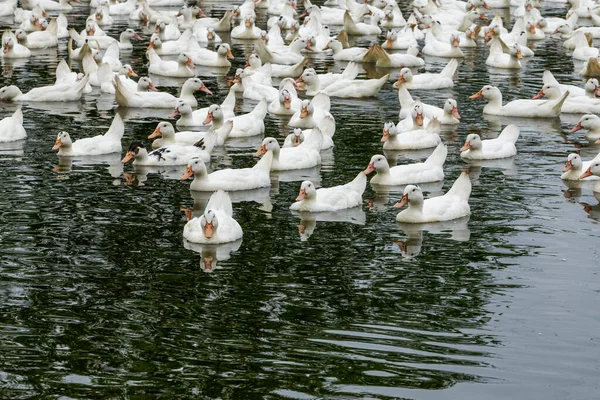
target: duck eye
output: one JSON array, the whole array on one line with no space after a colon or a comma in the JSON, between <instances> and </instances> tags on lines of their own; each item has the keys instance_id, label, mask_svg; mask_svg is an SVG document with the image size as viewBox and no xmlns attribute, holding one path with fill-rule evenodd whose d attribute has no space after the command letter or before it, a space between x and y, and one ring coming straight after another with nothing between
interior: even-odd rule
<instances>
[{"instance_id":1,"label":"duck eye","mask_svg":"<svg viewBox=\"0 0 600 400\"><path fill-rule=\"evenodd\" d=\"M416 188L412 188L414 189L411 191L415 192L416 190Z\"/></svg>"}]
</instances>

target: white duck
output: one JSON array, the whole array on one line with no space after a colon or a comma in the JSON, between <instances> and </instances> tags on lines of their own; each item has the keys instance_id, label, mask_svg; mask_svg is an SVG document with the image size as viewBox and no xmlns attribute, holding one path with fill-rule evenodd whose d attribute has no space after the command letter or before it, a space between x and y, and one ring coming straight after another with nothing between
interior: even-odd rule
<instances>
[{"instance_id":1,"label":"white duck","mask_svg":"<svg viewBox=\"0 0 600 400\"><path fill-rule=\"evenodd\" d=\"M517 100L510 102L502 106L502 94L498 88L490 85L486 85L478 92L470 97L471 99L484 98L488 100L488 102L483 109L483 113L495 115L515 117L536 118L554 118L559 116L564 102L569 94L569 91L565 92L560 99L554 101L550 100Z\"/></svg>"},{"instance_id":2,"label":"white duck","mask_svg":"<svg viewBox=\"0 0 600 400\"><path fill-rule=\"evenodd\" d=\"M464 54L460 48L460 38L458 34L454 33L450 36L450 43L441 42L435 38L432 32L428 32L425 39L425 45L422 50L423 54L439 57L448 58L463 58Z\"/></svg>"},{"instance_id":3,"label":"white duck","mask_svg":"<svg viewBox=\"0 0 600 400\"><path fill-rule=\"evenodd\" d=\"M174 111L170 117L174 117L181 114L181 118L176 123L177 127L196 126L203 126L209 112L210 106L193 111L188 102L180 99ZM235 117L234 111L236 100L235 92L230 89L229 93L221 104L220 107L224 119L230 119Z\"/></svg>"},{"instance_id":4,"label":"white duck","mask_svg":"<svg viewBox=\"0 0 600 400\"><path fill-rule=\"evenodd\" d=\"M600 177L600 161L596 160L594 160L584 173L580 175L579 180L584 179L592 176L599 177ZM594 192L599 192L600 190L598 190L600 186L597 183L594 188Z\"/></svg>"},{"instance_id":5,"label":"white duck","mask_svg":"<svg viewBox=\"0 0 600 400\"><path fill-rule=\"evenodd\" d=\"M600 143L600 119L597 115L591 114L587 114L582 116L578 123L575 127L570 130L570 133L574 133L580 130L584 129L588 130L585 135L585 138L590 141L595 141L596 143Z\"/></svg>"},{"instance_id":6,"label":"white duck","mask_svg":"<svg viewBox=\"0 0 600 400\"><path fill-rule=\"evenodd\" d=\"M561 179L566 180L580 180L580 176L595 162L600 161L600 154L593 159L588 161L582 161L580 155L575 153L571 153L568 157L564 167L562 171ZM582 179L589 180L599 180L600 176L587 176Z\"/></svg>"},{"instance_id":7,"label":"white duck","mask_svg":"<svg viewBox=\"0 0 600 400\"><path fill-rule=\"evenodd\" d=\"M52 19L46 30L33 32L27 34L24 30L19 29L15 32L15 36L20 44L30 49L44 49L58 46L57 27L56 19Z\"/></svg>"},{"instance_id":8,"label":"white duck","mask_svg":"<svg viewBox=\"0 0 600 400\"><path fill-rule=\"evenodd\" d=\"M486 160L506 158L515 156L517 152L515 144L518 139L520 132L519 128L515 125L508 125L496 139L482 140L478 134L469 134L466 139L465 143L460 150L460 156L465 159L472 160Z\"/></svg>"},{"instance_id":9,"label":"white duck","mask_svg":"<svg viewBox=\"0 0 600 400\"><path fill-rule=\"evenodd\" d=\"M177 19L172 19L171 23L168 24L164 21L160 20L156 21L154 33L158 34L161 40L165 42L172 40L177 40L181 35L178 24Z\"/></svg>"},{"instance_id":10,"label":"white duck","mask_svg":"<svg viewBox=\"0 0 600 400\"><path fill-rule=\"evenodd\" d=\"M374 97L389 79L389 73L381 78L377 79L357 80L341 79L336 82L331 84L325 88L320 88L320 83L319 78L316 74L307 74L300 77L296 82L299 85L297 90L306 90L306 95L316 95L319 91L331 97L354 98Z\"/></svg>"},{"instance_id":11,"label":"white duck","mask_svg":"<svg viewBox=\"0 0 600 400\"><path fill-rule=\"evenodd\" d=\"M324 117L329 117L333 118L329 111L330 109L330 100L329 96L323 93L320 93L311 100L304 99L301 103L301 108L289 119L288 126L306 129L313 128L319 125Z\"/></svg>"},{"instance_id":12,"label":"white duck","mask_svg":"<svg viewBox=\"0 0 600 400\"><path fill-rule=\"evenodd\" d=\"M244 19L240 24L232 29L231 33L231 37L235 39L254 40L260 39L261 35L261 29L255 26L255 17L251 15L247 15Z\"/></svg>"},{"instance_id":13,"label":"white duck","mask_svg":"<svg viewBox=\"0 0 600 400\"><path fill-rule=\"evenodd\" d=\"M189 44L192 37L192 32L188 28L181 36L178 40L170 41L163 43L158 34L154 33L151 37L148 47L148 49L152 48L157 54L161 56L166 55L177 55L186 52L190 50L190 46Z\"/></svg>"},{"instance_id":14,"label":"white duck","mask_svg":"<svg viewBox=\"0 0 600 400\"><path fill-rule=\"evenodd\" d=\"M58 150L58 155L70 157L98 155L104 154L119 153L122 151L121 140L124 133L124 124L119 114L115 114L113 121L108 131L103 135L99 135L89 138L80 139L73 142L67 132L60 132L57 137L55 144L52 150Z\"/></svg>"},{"instance_id":15,"label":"white duck","mask_svg":"<svg viewBox=\"0 0 600 400\"><path fill-rule=\"evenodd\" d=\"M366 187L367 179L365 172L361 170L354 180L346 184L327 188L322 188L316 189L314 184L310 181L303 181L295 203L290 206L290 210L304 212L332 212L349 208L359 207L362 203L362 195Z\"/></svg>"},{"instance_id":16,"label":"white duck","mask_svg":"<svg viewBox=\"0 0 600 400\"><path fill-rule=\"evenodd\" d=\"M29 58L31 55L31 51L26 47L20 44L12 32L8 31L5 31L10 34L5 40L3 35L2 45L3 49L1 56L6 59Z\"/></svg>"},{"instance_id":17,"label":"white duck","mask_svg":"<svg viewBox=\"0 0 600 400\"><path fill-rule=\"evenodd\" d=\"M451 59L440 73L425 73L414 75L409 68L403 68L400 72L398 79L401 83L405 82L405 87L408 89L419 89L430 90L435 89L450 88L454 86L453 78L458 66L458 61L455 59Z\"/></svg>"},{"instance_id":18,"label":"white duck","mask_svg":"<svg viewBox=\"0 0 600 400\"><path fill-rule=\"evenodd\" d=\"M312 48L309 39L298 39L294 40L287 48L281 48L271 49L265 45L262 41L259 41L254 44L254 48L263 63L267 63L287 65L291 65L296 64L304 59L304 57L301 53L301 49L306 49L312 52Z\"/></svg>"},{"instance_id":19,"label":"white duck","mask_svg":"<svg viewBox=\"0 0 600 400\"><path fill-rule=\"evenodd\" d=\"M218 46L216 51L201 48L196 44L192 44L193 50L188 53L192 58L192 61L197 65L212 67L225 68L231 67L231 62L227 59L235 59L231 51L230 45L225 43Z\"/></svg>"},{"instance_id":20,"label":"white duck","mask_svg":"<svg viewBox=\"0 0 600 400\"><path fill-rule=\"evenodd\" d=\"M184 131L176 132L170 122L160 122L155 129L152 134L148 136L148 139L155 139L152 143L152 148L154 149L174 144L183 145L192 145L203 139L208 140L207 137L214 132L216 133L216 146L222 146L229 135L233 127L233 121L226 121L219 129L215 129L212 126L207 132L195 131Z\"/></svg>"},{"instance_id":21,"label":"white duck","mask_svg":"<svg viewBox=\"0 0 600 400\"><path fill-rule=\"evenodd\" d=\"M269 151L273 151L273 161L271 166L271 170L276 171L302 169L306 169L315 167L321 163L321 158L318 150L315 150L312 145L308 145L306 141L299 146L281 149L276 139L271 137L268 137L263 140L261 146L254 156L260 156L265 154Z\"/></svg>"},{"instance_id":22,"label":"white duck","mask_svg":"<svg viewBox=\"0 0 600 400\"><path fill-rule=\"evenodd\" d=\"M376 155L371 158L368 168L364 171L366 175L376 170L377 174L370 181L372 185L393 186L405 185L411 183L421 183L441 181L444 179L444 172L443 168L447 154L447 148L443 143L439 143L437 147L425 162L402 165L398 165L390 168L386 158L382 155Z\"/></svg>"},{"instance_id":23,"label":"white duck","mask_svg":"<svg viewBox=\"0 0 600 400\"><path fill-rule=\"evenodd\" d=\"M80 99L86 87L89 78L85 75L81 80L74 84L60 84L35 88L24 94L23 94L19 88L13 85L0 88L0 100L17 102L26 101L60 102L69 101L75 101Z\"/></svg>"},{"instance_id":24,"label":"white duck","mask_svg":"<svg viewBox=\"0 0 600 400\"><path fill-rule=\"evenodd\" d=\"M176 61L172 61L162 60L158 54L153 49L149 49L146 54L150 64L148 68L148 72L156 75L172 77L193 77L195 74L195 66L190 56L186 53L180 53Z\"/></svg>"},{"instance_id":25,"label":"white duck","mask_svg":"<svg viewBox=\"0 0 600 400\"><path fill-rule=\"evenodd\" d=\"M490 53L486 60L486 65L496 68L509 69L519 69L523 66L520 61L523 57L521 50L520 45L514 44L510 46L504 46L503 50L506 50L506 52L502 51L497 51L493 52L490 48ZM500 41L502 39L497 39Z\"/></svg>"},{"instance_id":26,"label":"white duck","mask_svg":"<svg viewBox=\"0 0 600 400\"><path fill-rule=\"evenodd\" d=\"M138 108L167 108L176 107L179 99L185 100L190 106L195 103L197 106L197 101L193 93L196 91L201 91L208 94L213 94L199 78L190 78L183 84L179 98L165 92L158 92L150 80L149 87L150 91L147 92L133 91L126 87L120 79L114 79L115 93L116 103L123 107Z\"/></svg>"},{"instance_id":27,"label":"white duck","mask_svg":"<svg viewBox=\"0 0 600 400\"><path fill-rule=\"evenodd\" d=\"M401 211L396 217L396 221L406 223L426 223L447 221L471 215L468 201L471 193L471 184L468 173L462 172L448 192L442 196L432 198L424 200L422 190L418 186L412 185L408 185L404 190L402 198L400 202L395 204L393 208L401 208L408 203L408 209Z\"/></svg>"},{"instance_id":28,"label":"white duck","mask_svg":"<svg viewBox=\"0 0 600 400\"><path fill-rule=\"evenodd\" d=\"M270 186L271 182L270 175L271 165L273 158L273 154L271 150L261 158L252 168L232 169L226 169L218 170L208 174L205 164L201 159L197 158L191 159L187 167L186 172L181 179L185 180L192 176L195 177L190 186L190 190L195 191L209 191L224 190L231 191L250 190Z\"/></svg>"},{"instance_id":29,"label":"white duck","mask_svg":"<svg viewBox=\"0 0 600 400\"><path fill-rule=\"evenodd\" d=\"M354 36L377 35L381 35L381 28L378 26L379 18L375 13L370 18L370 23L361 23L363 22L356 23L353 19L347 10L344 15L343 21L344 29L348 35Z\"/></svg>"},{"instance_id":30,"label":"white duck","mask_svg":"<svg viewBox=\"0 0 600 400\"><path fill-rule=\"evenodd\" d=\"M391 122L385 125L388 129L384 128L381 140L384 143L383 148L386 150L413 150L429 148L437 146L442 141L439 135L441 126L440 121L435 118L429 122L426 128L417 129L413 129L399 134Z\"/></svg>"},{"instance_id":31,"label":"white duck","mask_svg":"<svg viewBox=\"0 0 600 400\"><path fill-rule=\"evenodd\" d=\"M184 227L183 236L188 242L207 244L219 244L233 242L242 238L243 234L242 228L239 224L233 217L233 211L230 197L226 192L219 190L212 195L202 216L194 218L187 222Z\"/></svg>"},{"instance_id":32,"label":"white duck","mask_svg":"<svg viewBox=\"0 0 600 400\"><path fill-rule=\"evenodd\" d=\"M165 146L148 153L143 144L137 140L131 143L125 156L121 162L126 163L133 159L133 165L146 166L168 166L187 165L192 157L197 157L206 162L210 161L210 155L212 148L205 150L203 141L198 142L192 146L174 145Z\"/></svg>"},{"instance_id":33,"label":"white duck","mask_svg":"<svg viewBox=\"0 0 600 400\"><path fill-rule=\"evenodd\" d=\"M342 44L339 40L335 39L331 39L323 49L323 51L331 49L333 54L333 59L339 61L346 61L363 62L364 57L367 53L369 49L358 47L344 48Z\"/></svg>"},{"instance_id":34,"label":"white duck","mask_svg":"<svg viewBox=\"0 0 600 400\"><path fill-rule=\"evenodd\" d=\"M265 130L264 119L267 112L267 103L265 99L262 99L250 113L233 117L225 120L222 108L218 105L211 105L208 110L207 116L204 121L204 125L208 124L212 122L214 128L218 128L225 122L229 120L233 122L233 128L228 137L234 138L249 137L263 134Z\"/></svg>"},{"instance_id":35,"label":"white duck","mask_svg":"<svg viewBox=\"0 0 600 400\"><path fill-rule=\"evenodd\" d=\"M0 120L0 142L8 142L20 140L25 139L27 136L26 132L23 126L23 116L21 108L19 106L12 116L6 117Z\"/></svg>"},{"instance_id":36,"label":"white duck","mask_svg":"<svg viewBox=\"0 0 600 400\"><path fill-rule=\"evenodd\" d=\"M386 41L382 45L382 47L388 50L401 50L408 49L409 46L418 46L417 40L414 36L411 28L407 26L399 32L393 29L389 30L386 35Z\"/></svg>"},{"instance_id":37,"label":"white duck","mask_svg":"<svg viewBox=\"0 0 600 400\"><path fill-rule=\"evenodd\" d=\"M362 62L371 63L375 63L376 67L383 68L419 67L424 66L425 64L424 60L418 56L419 51L417 46L409 46L407 50L406 54L395 53L393 54L387 53L382 47L375 43L371 47L364 57Z\"/></svg>"},{"instance_id":38,"label":"white duck","mask_svg":"<svg viewBox=\"0 0 600 400\"><path fill-rule=\"evenodd\" d=\"M549 84L556 85L560 88L561 92L569 91L571 95L576 97L585 96L587 91L583 88L574 85L570 85L560 84L553 75L551 71L545 70L543 74L543 84Z\"/></svg>"},{"instance_id":39,"label":"white duck","mask_svg":"<svg viewBox=\"0 0 600 400\"><path fill-rule=\"evenodd\" d=\"M587 96L582 96L578 97L572 96L568 96L561 109L561 113L579 114L586 113L600 113L600 99L591 98ZM559 86L552 84L545 84L533 99L538 99L544 97L544 96L551 100L556 100L560 98L562 94ZM586 86L590 87L593 95L596 91L596 85L594 84L594 80L590 79L586 84Z\"/></svg>"}]
</instances>

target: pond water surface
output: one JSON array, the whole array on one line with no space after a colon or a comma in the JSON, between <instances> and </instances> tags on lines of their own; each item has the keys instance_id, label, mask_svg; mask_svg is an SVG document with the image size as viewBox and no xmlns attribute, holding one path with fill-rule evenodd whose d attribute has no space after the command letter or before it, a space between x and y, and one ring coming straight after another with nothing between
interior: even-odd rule
<instances>
[{"instance_id":1,"label":"pond water surface","mask_svg":"<svg viewBox=\"0 0 600 400\"><path fill-rule=\"evenodd\" d=\"M587 160L599 152L579 135L566 135L578 119L577 115L548 121L499 119L482 115L483 102L467 99L485 84L499 85L507 100L532 97L540 89L542 70L550 68L562 83L583 84L558 38L535 43L536 56L519 72L490 71L484 64L487 48L467 49L453 89L415 92L423 101L440 105L450 96L458 100L462 123L441 135L449 147L445 182L423 186L429 196L444 193L467 164L457 156L468 132L494 138L508 122L521 127L517 158L472 167L471 217L466 221L416 228L396 224L393 206L403 188L387 193L367 187L363 209L348 215L301 218L288 210L304 177L275 176L272 188L234 205L235 216L245 231L242 242L218 250L185 244L181 235L186 221L181 206L201 210L206 199L192 198L182 170L146 171L120 165L120 155L93 160L61 160L51 150L57 133L64 129L76 138L103 134L117 111L126 118L124 144L145 139L172 110L144 111L113 110L111 97L94 91L79 102L64 104L23 104L27 140L0 150L0 398L244 398L596 399L600 383L600 286L598 250L600 207L589 184L568 188L558 177L568 154L577 151ZM362 100L332 99L332 113L336 119L335 148L326 155L321 169L312 173L315 182L326 187L348 182L382 149L379 141L384 121L397 119L399 104L391 80L374 99ZM0 86L15 84L25 90L53 82L56 63L67 55L64 39L58 50L38 51L29 61L3 62ZM151 33L126 19L120 19L108 30L114 37L127 26L140 30L145 40L123 57L143 77L147 69L143 51ZM214 96L198 95L200 107L221 102L227 93L226 75L233 72L197 69ZM211 168L252 166L254 147L224 147ZM267 115L267 135L282 139L289 132L284 120ZM341 70L345 65L320 55L311 61L319 72ZM242 66L251 44L233 41L234 67ZM226 3L207 0L202 5L209 15L222 16ZM402 164L427 157L426 153L385 154ZM68 15L80 31L88 9L84 4ZM157 86L176 94L176 82L154 77ZM438 71L447 61L426 57L428 71ZM239 98L236 112L248 112L256 104ZM14 112L15 104L0 103L1 118ZM567 9L561 5L543 13L563 17ZM382 76L387 71L367 70L360 78ZM360 39L365 47L376 37ZM404 252L394 241L406 242ZM4 19L0 27L14 26Z\"/></svg>"}]
</instances>

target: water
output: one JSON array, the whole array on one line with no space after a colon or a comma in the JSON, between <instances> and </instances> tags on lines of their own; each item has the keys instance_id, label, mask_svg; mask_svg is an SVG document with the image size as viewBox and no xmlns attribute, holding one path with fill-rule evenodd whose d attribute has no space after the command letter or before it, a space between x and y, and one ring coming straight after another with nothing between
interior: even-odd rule
<instances>
[{"instance_id":1,"label":"water","mask_svg":"<svg viewBox=\"0 0 600 400\"><path fill-rule=\"evenodd\" d=\"M416 229L396 224L394 204L400 192L383 193L367 188L363 210L326 221L300 217L288 211L301 183L280 175L268 193L255 194L260 201L235 203L235 216L245 231L243 241L220 250L184 245L182 235L185 218L180 206L202 209L204 199L193 200L180 169L157 174L120 166L118 155L100 160L61 160L50 150L58 131L67 130L76 138L104 133L113 117L110 98L96 92L73 104L24 105L27 140L2 150L0 165L3 177L0 209L0 397L5 398L341 398L481 398L573 399L594 398L598 392L600 321L598 314L598 203L589 184L568 189L558 176L568 153L577 151L587 160L600 150L577 135L565 135L578 118L563 116L560 121L508 120L482 116L483 102L467 99L485 84L498 84L507 100L533 96L540 88L542 70L550 67L561 82L582 83L557 39L536 43L536 56L518 73L489 72L483 63L484 48L468 51L453 89L413 93L424 101L440 105L449 95L458 100L462 121L458 128L442 133L449 150L444 184L423 185L429 195L446 191L466 164L457 155L468 132L493 138L506 123L515 122L521 129L516 159L470 167L473 184L470 220ZM398 100L390 81L374 100L332 100L332 112L337 122L335 146L317 177L323 186L349 182L381 148L379 140L384 121L397 119ZM15 84L24 89L52 82L57 60L67 56L64 42L58 50L38 52L29 62L3 63L1 84ZM146 138L170 109L138 116L119 109L128 120L123 144ZM198 95L201 107L222 101L227 92L225 72L202 70L201 76L215 96ZM224 148L212 168L252 166L254 148ZM134 52L122 56L142 77L146 70L142 44L136 43ZM282 139L287 132L284 121L267 116L267 134ZM318 71L344 68L324 56L313 60ZM79 5L69 17L79 30L88 9ZM248 43L234 42L235 66L241 66ZM224 3L203 2L206 10L221 16ZM428 153L399 155L398 163L426 157ZM115 35L130 24L121 19L108 30ZM239 99L237 112L252 110L254 103ZM446 61L428 58L428 69L438 70ZM0 104L0 116L11 114L15 105ZM386 71L368 71L369 77L382 76ZM406 241L405 253L393 242ZM565 15L563 8L552 10L552 15Z\"/></svg>"}]
</instances>

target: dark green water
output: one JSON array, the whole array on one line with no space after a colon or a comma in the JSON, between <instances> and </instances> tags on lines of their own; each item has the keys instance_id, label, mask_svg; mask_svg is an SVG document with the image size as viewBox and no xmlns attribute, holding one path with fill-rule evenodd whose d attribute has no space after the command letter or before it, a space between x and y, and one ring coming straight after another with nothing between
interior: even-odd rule
<instances>
[{"instance_id":1,"label":"dark green water","mask_svg":"<svg viewBox=\"0 0 600 400\"><path fill-rule=\"evenodd\" d=\"M467 99L487 83L499 85L507 100L533 96L541 85L541 71L550 67L561 82L581 83L558 40L548 39L535 45L536 56L518 74L487 71L484 47L468 51L453 89L413 93L424 101L440 105L450 95L458 100L462 123L442 136L449 148L445 182L424 187L434 195L446 190L466 165L457 154L468 132L493 138L507 122L515 122L522 130L516 159L472 167L471 218L467 221L415 230L395 223L397 192L383 193L367 188L363 211L337 221L304 220L288 211L301 183L277 176L269 194L261 193L261 202L236 202L234 215L244 229L244 240L230 249L189 249L181 238L185 219L179 207L195 205L181 170L147 173L119 164L120 155L99 160L59 160L51 150L58 130L68 130L74 138L103 134L114 115L110 97L95 91L76 104L23 105L28 140L1 150L2 192L0 196L0 398L248 398L589 399L598 395L600 340L598 249L600 209L589 185L567 190L558 176L568 153L578 151L586 160L599 152L578 135L566 135L578 117L549 121L491 119L481 114L483 103ZM337 123L335 146L318 174L324 187L349 182L381 148L379 140L384 121L397 119L398 99L390 81L374 100L332 100L332 111ZM57 61L66 56L66 42L57 51L39 51L30 60L11 64L4 61L0 85L15 84L25 90L52 82ZM141 117L117 109L127 118L124 145L135 139L144 140L171 110L147 113ZM197 70L215 96L199 95L200 107L221 102L227 92L224 72ZM251 166L253 149L224 147L212 168ZM142 30L146 42L121 55L142 77L147 69L142 53L150 32ZM267 135L284 139L285 122L267 115ZM323 55L313 61L319 71L344 68ZM249 44L234 41L235 67L242 65ZM80 30L88 7L79 5L68 18ZM221 16L225 3L203 2L205 11ZM108 30L115 36L130 23L123 18ZM254 104L239 98L237 112L252 110ZM428 69L437 71L446 61L428 58ZM425 157L427 153L399 155L398 162ZM15 110L14 104L0 104L2 118ZM219 260L208 274L202 256ZM407 241L408 258L393 241ZM381 76L387 71L369 71L369 76ZM176 94L175 86L162 88ZM302 238L297 225L305 227Z\"/></svg>"}]
</instances>

